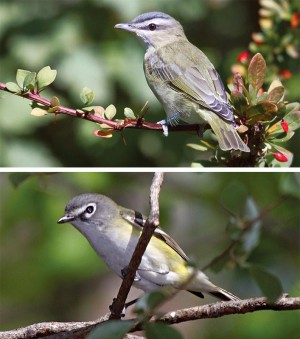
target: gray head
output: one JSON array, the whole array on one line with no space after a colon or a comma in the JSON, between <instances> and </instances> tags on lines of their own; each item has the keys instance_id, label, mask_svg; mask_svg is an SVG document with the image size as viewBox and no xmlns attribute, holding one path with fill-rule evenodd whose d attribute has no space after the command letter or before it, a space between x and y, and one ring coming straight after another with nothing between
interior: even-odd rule
<instances>
[{"instance_id":1,"label":"gray head","mask_svg":"<svg viewBox=\"0 0 300 339\"><path fill-rule=\"evenodd\" d=\"M133 32L143 40L148 46L152 46L157 47L164 44L168 43L176 39L181 38L186 38L182 27L180 23L170 16L164 13L160 12L148 12L140 15L131 21L127 23L123 23L115 25L115 28L117 28Z\"/></svg>"},{"instance_id":2,"label":"gray head","mask_svg":"<svg viewBox=\"0 0 300 339\"><path fill-rule=\"evenodd\" d=\"M119 209L117 204L109 198L104 195L89 193L76 196L70 200L65 209L64 215L58 221L58 223L71 223L77 228L82 231L86 228L90 228L94 225L99 227L106 224L117 215Z\"/></svg>"}]
</instances>

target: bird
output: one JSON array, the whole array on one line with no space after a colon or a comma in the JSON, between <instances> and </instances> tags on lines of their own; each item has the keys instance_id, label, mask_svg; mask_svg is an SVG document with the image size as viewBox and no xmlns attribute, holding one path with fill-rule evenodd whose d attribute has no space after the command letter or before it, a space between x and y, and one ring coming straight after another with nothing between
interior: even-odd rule
<instances>
[{"instance_id":1,"label":"bird","mask_svg":"<svg viewBox=\"0 0 300 339\"><path fill-rule=\"evenodd\" d=\"M77 230L83 234L97 254L119 277L123 279L133 253L146 221L146 217L139 212L120 206L107 196L95 193L84 193L72 198L66 206L64 214L57 222L61 224L70 222ZM241 299L224 289L213 284L202 271L189 265L189 258L177 243L168 234L158 227L155 231L146 249L136 273L133 284L137 288L147 292L156 291L165 286L177 289L184 289L197 296L203 298L203 291L223 301L237 301ZM127 303L128 307L138 299ZM193 275L193 280L187 280Z\"/></svg>"},{"instance_id":2,"label":"bird","mask_svg":"<svg viewBox=\"0 0 300 339\"><path fill-rule=\"evenodd\" d=\"M168 125L175 126L181 121L191 124L199 124L208 123L214 132L220 147L223 151L234 150L239 150L243 152L250 152L249 148L242 140L237 131L237 127L234 117L233 110L228 101L224 86L220 77L212 63L202 51L188 41L181 24L170 15L160 12L148 12L138 16L130 22L118 24L114 27L135 33L147 46L144 58L144 73L149 86L162 105L166 113L166 119L158 122L162 125L164 135L168 136Z\"/></svg>"}]
</instances>

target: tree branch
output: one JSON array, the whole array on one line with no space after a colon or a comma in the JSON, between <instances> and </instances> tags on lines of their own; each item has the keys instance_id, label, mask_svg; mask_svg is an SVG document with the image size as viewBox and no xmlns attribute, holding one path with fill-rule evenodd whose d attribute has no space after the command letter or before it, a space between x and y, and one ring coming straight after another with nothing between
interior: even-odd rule
<instances>
[{"instance_id":1,"label":"tree branch","mask_svg":"<svg viewBox=\"0 0 300 339\"><path fill-rule=\"evenodd\" d=\"M134 280L137 270L141 262L142 257L151 238L155 230L159 225L159 196L160 190L163 180L163 172L156 172L154 175L150 190L150 197L149 201L150 205L150 211L149 216L144 227L141 235L135 249L129 264L126 268L126 274L123 280L116 299L114 299L113 303L110 308L111 312L110 319L120 319L125 303L127 297Z\"/></svg>"},{"instance_id":2,"label":"tree branch","mask_svg":"<svg viewBox=\"0 0 300 339\"><path fill-rule=\"evenodd\" d=\"M218 302L211 304L169 312L162 317L152 321L161 321L170 324L175 324L187 321L202 319L215 318L221 317L226 315L251 313L263 310L284 311L300 309L300 297L290 297L284 296L274 303L267 302L266 298L255 298L238 301ZM33 339L45 337L48 339L82 339L101 322L108 320L109 314L106 315L94 321L86 322L73 322L65 323L55 322L34 324L26 327L8 331L0 332L0 339ZM130 334L127 338L131 339L136 339L141 338ZM139 330L139 327L133 330Z\"/></svg>"},{"instance_id":3,"label":"tree branch","mask_svg":"<svg viewBox=\"0 0 300 339\"><path fill-rule=\"evenodd\" d=\"M125 128L134 129L139 129L159 131L162 132L163 130L161 124L146 122L142 118L138 118L135 120L130 120L130 122L124 120L124 122L120 123L120 120L110 120L102 118L92 113L88 112L84 112L79 109L74 109L67 107L59 105L55 112L47 112L50 114L60 115L61 114L70 116L90 121L96 123L101 124L105 124L113 129L113 130L120 131L124 130ZM7 89L5 84L0 82L0 90L10 93L40 104L49 108L53 108L49 100L40 96L39 93L33 93L29 92L20 94L11 92ZM168 131L193 131L199 133L200 129L199 124L188 124L186 125L168 126ZM206 127L202 128L203 131L209 125L205 125Z\"/></svg>"}]
</instances>

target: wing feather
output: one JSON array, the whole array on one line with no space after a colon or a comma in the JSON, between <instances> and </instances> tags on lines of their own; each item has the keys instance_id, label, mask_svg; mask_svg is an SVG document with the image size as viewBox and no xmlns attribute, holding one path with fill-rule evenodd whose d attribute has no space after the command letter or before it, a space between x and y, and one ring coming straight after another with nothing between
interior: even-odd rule
<instances>
[{"instance_id":1,"label":"wing feather","mask_svg":"<svg viewBox=\"0 0 300 339\"><path fill-rule=\"evenodd\" d=\"M146 222L147 218L140 213L136 211L131 210L120 207L120 213L122 218L129 222L137 229L142 230ZM161 228L157 227L154 233L154 236L164 242L180 255L186 262L190 259L188 257L178 244L166 233L161 229Z\"/></svg>"}]
</instances>

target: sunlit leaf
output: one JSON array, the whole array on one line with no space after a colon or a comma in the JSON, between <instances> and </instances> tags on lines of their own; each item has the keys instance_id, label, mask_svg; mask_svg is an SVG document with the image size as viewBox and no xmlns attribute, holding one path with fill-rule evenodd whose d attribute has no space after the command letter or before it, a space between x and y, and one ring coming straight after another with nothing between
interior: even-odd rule
<instances>
[{"instance_id":1,"label":"sunlit leaf","mask_svg":"<svg viewBox=\"0 0 300 339\"><path fill-rule=\"evenodd\" d=\"M129 108L127 106L124 110L124 113L125 117L129 118L133 120L137 119L136 118L133 111Z\"/></svg>"},{"instance_id":2,"label":"sunlit leaf","mask_svg":"<svg viewBox=\"0 0 300 339\"><path fill-rule=\"evenodd\" d=\"M288 125L289 129L289 131L294 131L300 128L300 110L298 111L294 111L294 110L292 111L286 115L284 119Z\"/></svg>"},{"instance_id":3,"label":"sunlit leaf","mask_svg":"<svg viewBox=\"0 0 300 339\"><path fill-rule=\"evenodd\" d=\"M21 89L16 83L12 82L7 82L5 85L6 87L9 91L14 93L21 92Z\"/></svg>"},{"instance_id":4,"label":"sunlit leaf","mask_svg":"<svg viewBox=\"0 0 300 339\"><path fill-rule=\"evenodd\" d=\"M252 265L249 267L249 271L251 275L256 281L260 288L262 292L267 298L269 301L274 302L282 295L283 291L282 285L279 279L274 275L263 268L258 266Z\"/></svg>"},{"instance_id":5,"label":"sunlit leaf","mask_svg":"<svg viewBox=\"0 0 300 339\"><path fill-rule=\"evenodd\" d=\"M55 80L57 73L57 71L50 68L50 66L46 66L39 71L37 75L37 87L39 93L44 87L45 87L49 85Z\"/></svg>"},{"instance_id":6,"label":"sunlit leaf","mask_svg":"<svg viewBox=\"0 0 300 339\"><path fill-rule=\"evenodd\" d=\"M20 87L21 88L23 89L24 87L24 82L25 78L32 72L26 70L20 69L17 70L16 79L17 83Z\"/></svg>"},{"instance_id":7,"label":"sunlit leaf","mask_svg":"<svg viewBox=\"0 0 300 339\"><path fill-rule=\"evenodd\" d=\"M81 92L80 95L80 97L81 101L85 104L83 105L87 105L91 104L94 98L94 93L90 88L86 87L84 87Z\"/></svg>"},{"instance_id":8,"label":"sunlit leaf","mask_svg":"<svg viewBox=\"0 0 300 339\"><path fill-rule=\"evenodd\" d=\"M203 152L208 150L208 148L199 144L194 144L190 143L188 144L187 145L187 146L195 150Z\"/></svg>"},{"instance_id":9,"label":"sunlit leaf","mask_svg":"<svg viewBox=\"0 0 300 339\"><path fill-rule=\"evenodd\" d=\"M265 61L263 57L260 53L256 53L253 57L250 62L248 69L248 80L251 85L255 90L257 92L262 86L264 82L265 75L266 69L266 65Z\"/></svg>"},{"instance_id":10,"label":"sunlit leaf","mask_svg":"<svg viewBox=\"0 0 300 339\"><path fill-rule=\"evenodd\" d=\"M112 320L101 323L85 338L88 339L123 339L125 335L129 332L134 325L134 321L132 320Z\"/></svg>"},{"instance_id":11,"label":"sunlit leaf","mask_svg":"<svg viewBox=\"0 0 300 339\"><path fill-rule=\"evenodd\" d=\"M110 105L106 108L104 113L106 117L108 120L112 120L114 116L115 116L117 111L116 112L116 107L112 104Z\"/></svg>"},{"instance_id":12,"label":"sunlit leaf","mask_svg":"<svg viewBox=\"0 0 300 339\"><path fill-rule=\"evenodd\" d=\"M284 88L280 81L278 80L274 80L271 84L268 90L268 100L276 103L280 101L283 98L284 94Z\"/></svg>"},{"instance_id":13,"label":"sunlit leaf","mask_svg":"<svg viewBox=\"0 0 300 339\"><path fill-rule=\"evenodd\" d=\"M33 109L30 114L34 116L41 117L39 116L43 116L49 113L45 110L37 107Z\"/></svg>"},{"instance_id":14,"label":"sunlit leaf","mask_svg":"<svg viewBox=\"0 0 300 339\"><path fill-rule=\"evenodd\" d=\"M96 116L100 118L104 119L104 115L105 109L103 107L99 106L94 106L94 110L95 114L94 112L95 116Z\"/></svg>"}]
</instances>

